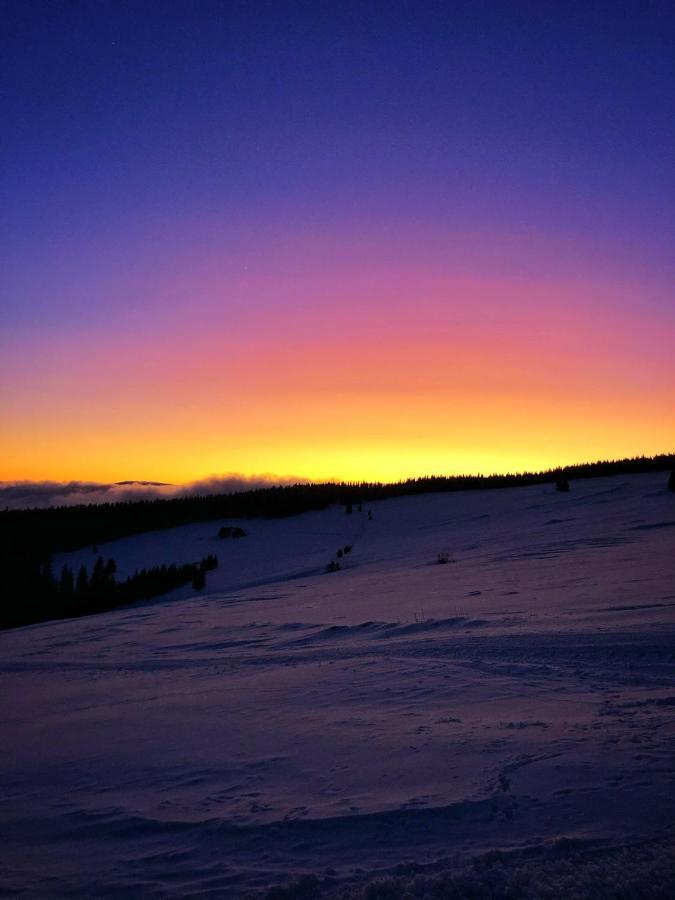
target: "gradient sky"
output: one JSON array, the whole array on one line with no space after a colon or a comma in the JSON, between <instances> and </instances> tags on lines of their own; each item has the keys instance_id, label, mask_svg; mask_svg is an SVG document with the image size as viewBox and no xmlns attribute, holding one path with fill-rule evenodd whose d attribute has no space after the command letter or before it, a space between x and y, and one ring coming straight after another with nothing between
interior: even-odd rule
<instances>
[{"instance_id":1,"label":"gradient sky","mask_svg":"<svg viewBox=\"0 0 675 900\"><path fill-rule=\"evenodd\" d=\"M3 0L1 191L0 479L155 479L179 483L222 472L379 479L434 473L510 470L675 450L675 323L673 243L675 220L675 9L670 2L271 3Z\"/></svg>"}]
</instances>

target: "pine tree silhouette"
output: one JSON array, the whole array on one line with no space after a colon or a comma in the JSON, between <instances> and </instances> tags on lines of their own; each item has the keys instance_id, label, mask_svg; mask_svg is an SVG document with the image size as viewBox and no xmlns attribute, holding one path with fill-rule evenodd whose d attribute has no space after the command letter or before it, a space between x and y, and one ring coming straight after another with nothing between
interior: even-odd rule
<instances>
[{"instance_id":1,"label":"pine tree silhouette","mask_svg":"<svg viewBox=\"0 0 675 900\"><path fill-rule=\"evenodd\" d=\"M193 589L197 591L201 590L205 587L206 583L205 575L203 571L198 571L195 575L191 582Z\"/></svg>"},{"instance_id":2,"label":"pine tree silhouette","mask_svg":"<svg viewBox=\"0 0 675 900\"><path fill-rule=\"evenodd\" d=\"M72 569L64 564L59 581L59 593L62 599L67 601L72 598L74 590L74 578Z\"/></svg>"},{"instance_id":3,"label":"pine tree silhouette","mask_svg":"<svg viewBox=\"0 0 675 900\"><path fill-rule=\"evenodd\" d=\"M89 586L89 581L86 569L83 564L79 569L76 581L75 588L76 593L81 597L87 593Z\"/></svg>"}]
</instances>

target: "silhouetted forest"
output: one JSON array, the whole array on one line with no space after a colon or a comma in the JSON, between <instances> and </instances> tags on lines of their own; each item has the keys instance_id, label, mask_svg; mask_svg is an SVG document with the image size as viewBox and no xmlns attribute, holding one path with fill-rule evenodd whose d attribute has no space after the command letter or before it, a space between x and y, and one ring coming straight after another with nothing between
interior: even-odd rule
<instances>
[{"instance_id":1,"label":"silhouetted forest","mask_svg":"<svg viewBox=\"0 0 675 900\"><path fill-rule=\"evenodd\" d=\"M0 511L0 592L3 598L0 614L0 627L39 620L20 610L43 608L44 579L41 574L50 568L52 554L103 544L108 541L143 532L170 528L195 522L237 518L278 518L321 509L340 502L347 509L378 500L415 494L498 488L570 481L577 479L673 469L675 465L675 454L586 463L539 472L490 475L432 476L391 483L321 483L262 488L239 493L22 510Z\"/></svg>"},{"instance_id":2,"label":"silhouetted forest","mask_svg":"<svg viewBox=\"0 0 675 900\"><path fill-rule=\"evenodd\" d=\"M15 586L17 602L5 602L0 612L0 628L8 628L53 619L76 617L107 611L123 605L163 594L188 583L197 591L206 586L206 573L218 566L217 556L210 554L197 563L163 565L141 570L122 581L115 580L116 564L112 558L106 562L99 556L90 574L83 565L76 574L65 564L56 578L49 559L22 572L18 572Z\"/></svg>"}]
</instances>

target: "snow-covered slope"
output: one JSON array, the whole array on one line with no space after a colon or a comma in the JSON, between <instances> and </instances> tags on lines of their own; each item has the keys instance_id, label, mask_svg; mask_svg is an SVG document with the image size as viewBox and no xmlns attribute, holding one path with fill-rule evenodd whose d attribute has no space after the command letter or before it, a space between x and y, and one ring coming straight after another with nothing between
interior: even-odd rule
<instances>
[{"instance_id":1,"label":"snow-covered slope","mask_svg":"<svg viewBox=\"0 0 675 900\"><path fill-rule=\"evenodd\" d=\"M218 541L214 522L120 540L99 549L117 559L121 575L157 563L193 561L215 551L221 563L200 595L187 587L155 602L79 620L48 623L0 634L3 853L0 862L0 882L9 894L89 896L233 896L305 872L376 872L406 860L433 861L455 853L549 843L562 836L613 841L665 831L675 819L675 498L665 490L665 473L573 482L571 494L558 494L549 486L422 496L380 502L350 516L338 508L278 521L250 521L245 540ZM341 572L324 574L325 564L347 543L353 546ZM95 559L89 550L62 557L75 565ZM436 564L440 552L451 554L449 565Z\"/></svg>"}]
</instances>

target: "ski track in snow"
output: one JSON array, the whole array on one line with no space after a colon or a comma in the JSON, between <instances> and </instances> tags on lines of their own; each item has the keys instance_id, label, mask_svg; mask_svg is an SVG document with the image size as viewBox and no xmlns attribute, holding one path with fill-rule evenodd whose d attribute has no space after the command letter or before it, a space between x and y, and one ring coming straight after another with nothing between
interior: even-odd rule
<instances>
[{"instance_id":1,"label":"ski track in snow","mask_svg":"<svg viewBox=\"0 0 675 900\"><path fill-rule=\"evenodd\" d=\"M615 842L664 833L675 819L675 496L665 490L666 473L575 481L570 494L557 494L550 485L393 499L369 505L374 520L336 508L278 521L251 520L245 540L219 541L214 537L223 520L132 537L99 548L117 559L122 577L140 566L195 560L216 551L220 564L198 596L187 587L155 601L87 618L40 624L0 634L1 896L138 897L236 896L303 872L377 873L404 861L431 862L454 854L549 844L561 836ZM325 564L346 544L354 544L341 572L323 574ZM96 556L87 549L55 560L91 565ZM455 560L445 566L434 562L444 550Z\"/></svg>"}]
</instances>

